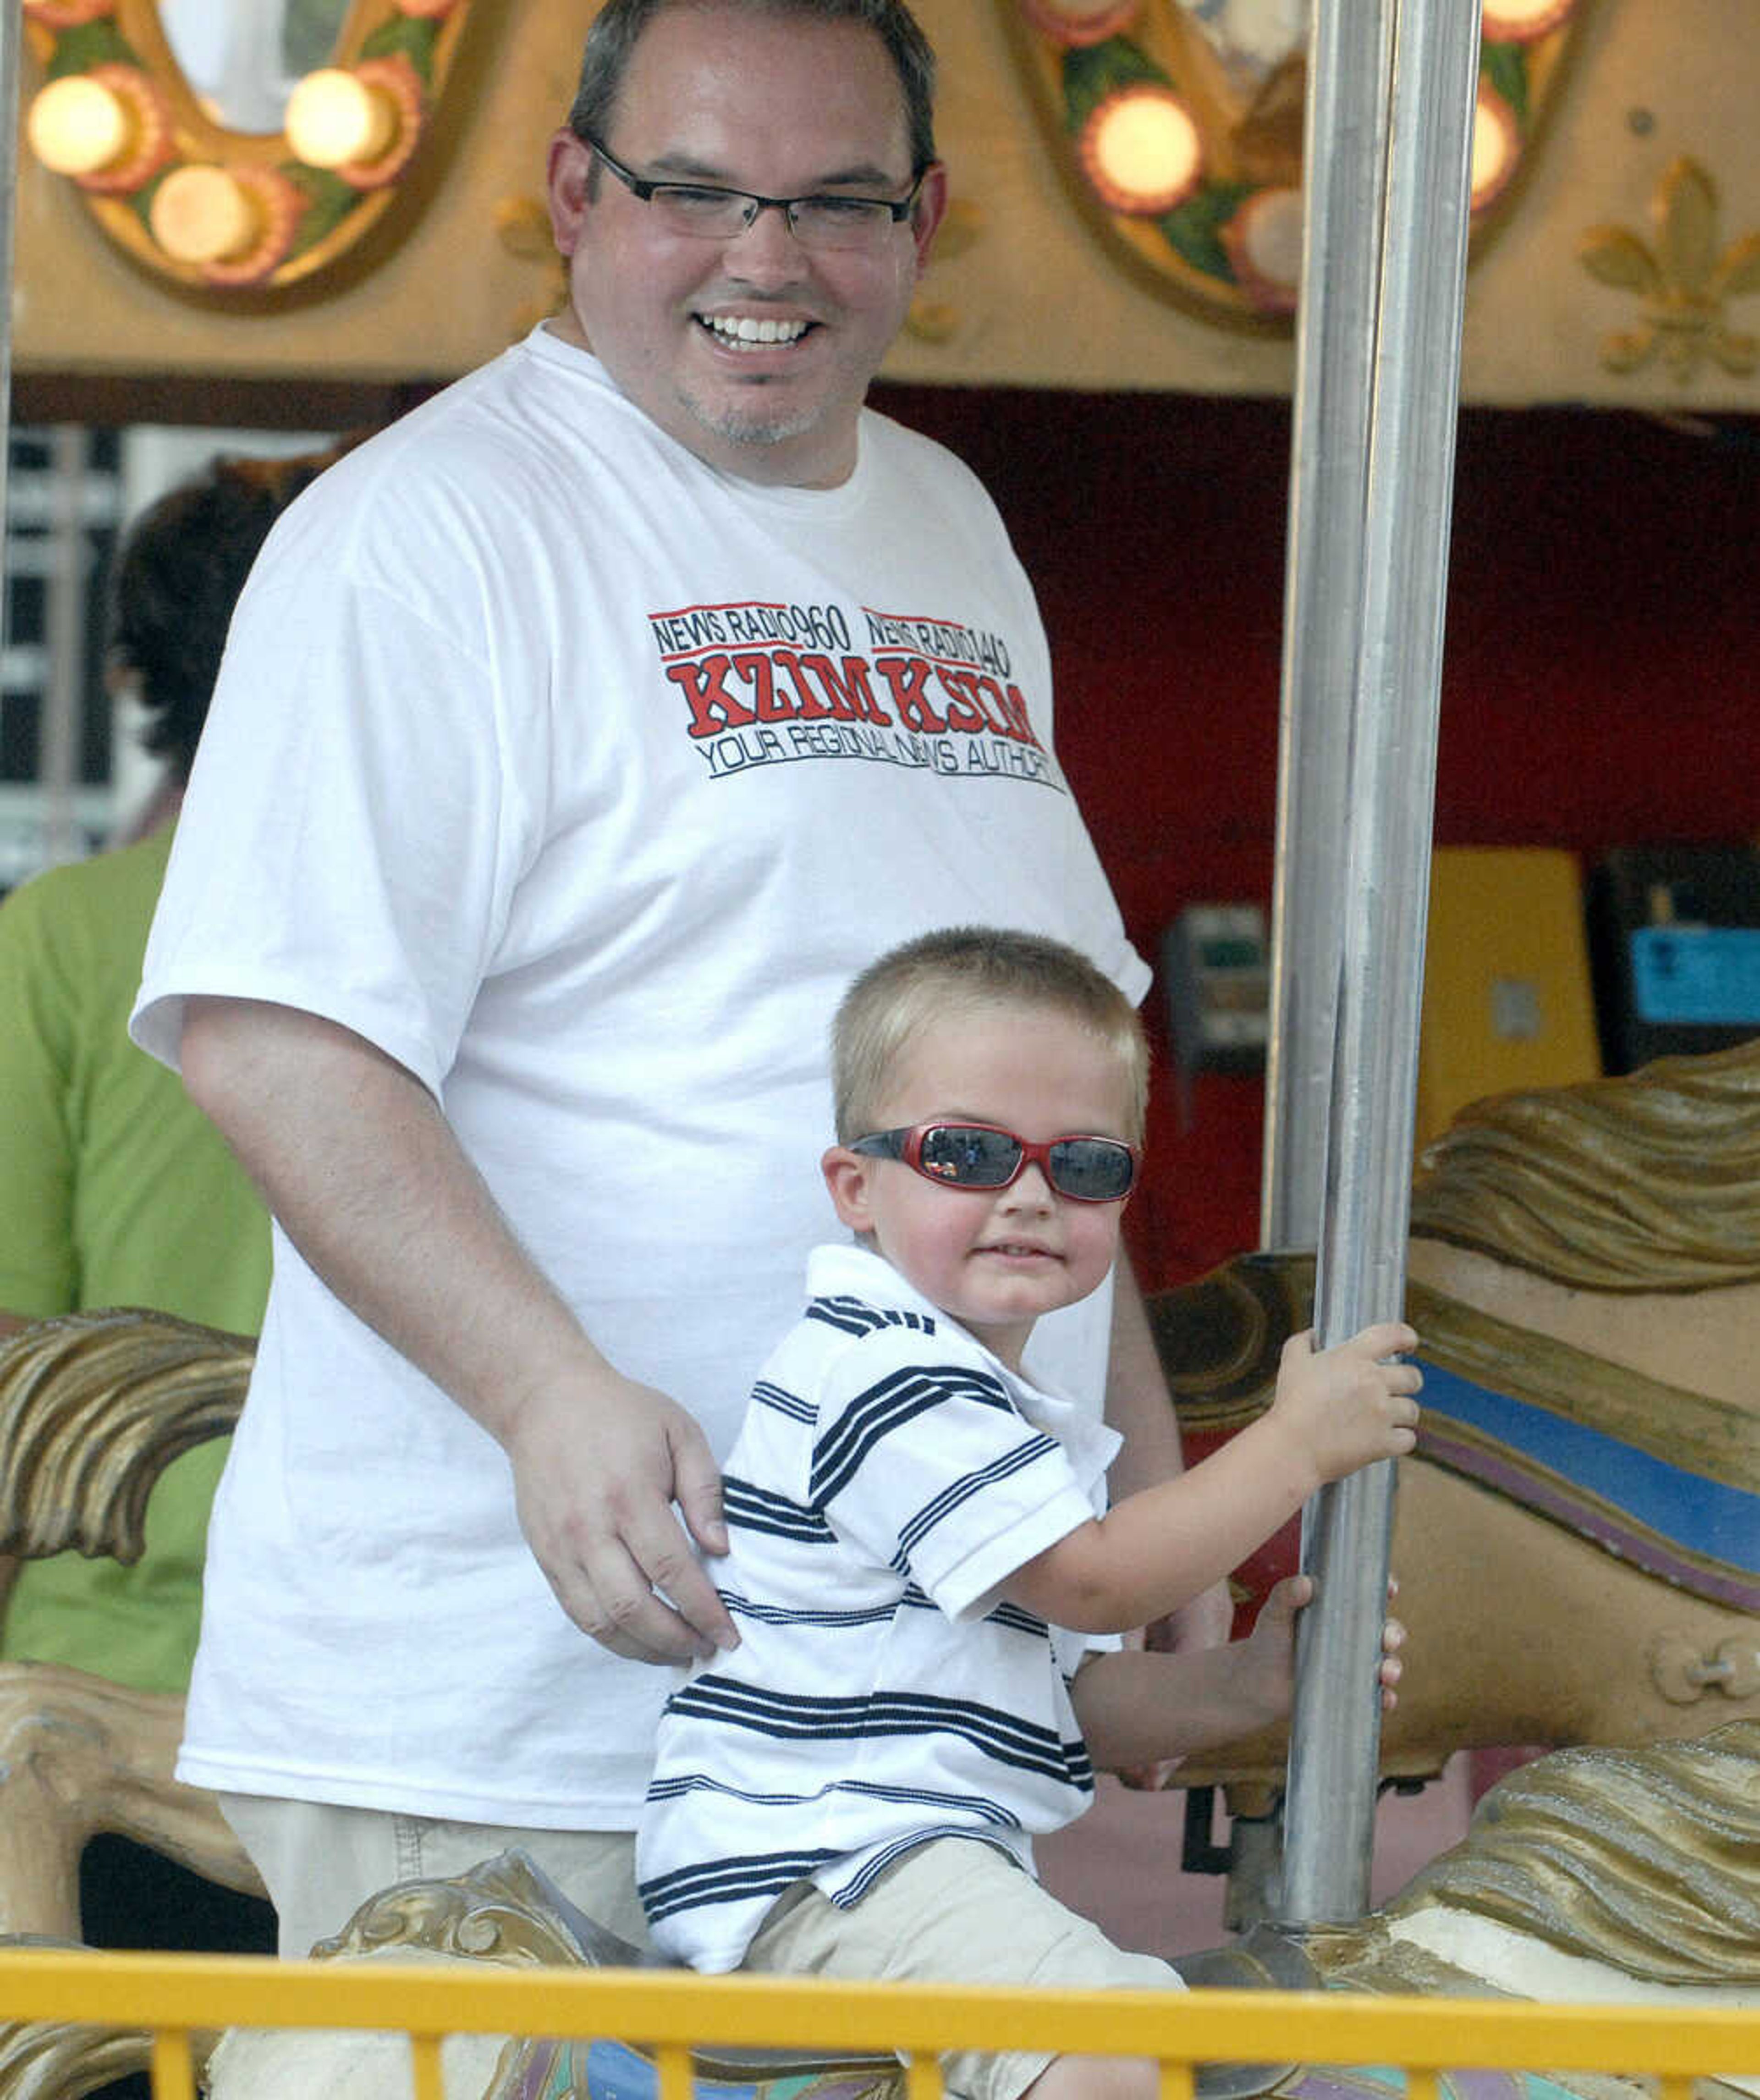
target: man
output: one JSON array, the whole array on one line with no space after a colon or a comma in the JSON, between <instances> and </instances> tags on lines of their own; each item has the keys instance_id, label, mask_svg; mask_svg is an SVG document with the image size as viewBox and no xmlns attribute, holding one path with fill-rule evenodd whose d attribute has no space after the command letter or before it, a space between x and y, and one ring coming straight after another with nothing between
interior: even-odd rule
<instances>
[{"instance_id":1,"label":"man","mask_svg":"<svg viewBox=\"0 0 1760 2100\"><path fill-rule=\"evenodd\" d=\"M801 1261L825 1224L814 1163L827 1020L849 977L885 946L934 924L979 917L1061 934L1140 996L1145 986L1051 751L1049 666L1031 595L982 492L946 454L863 410L865 390L906 311L946 196L931 135L929 52L898 0L611 0L589 37L577 102L549 158L552 221L571 271L564 314L346 461L276 537L243 601L147 965L137 1034L170 1059L263 1187L277 1222L276 1278L255 1380L217 1507L183 1776L220 1789L298 1952L399 1875L448 1872L521 1841L605 1924L640 1939L630 1846L667 1672L649 1669L735 1639L691 1548L722 1548L717 1467L770 1335L796 1311ZM1064 1335L1060 1377L1107 1403L1133 1445L1134 1481L1178 1465L1177 1440L1135 1295L1123 1290L1108 1374L1105 1328Z\"/></svg>"}]
</instances>

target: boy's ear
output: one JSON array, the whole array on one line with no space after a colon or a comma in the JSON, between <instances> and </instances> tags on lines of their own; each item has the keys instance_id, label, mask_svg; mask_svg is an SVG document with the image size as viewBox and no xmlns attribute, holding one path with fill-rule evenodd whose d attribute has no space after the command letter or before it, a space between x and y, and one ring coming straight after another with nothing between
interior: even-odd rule
<instances>
[{"instance_id":1,"label":"boy's ear","mask_svg":"<svg viewBox=\"0 0 1760 2100\"><path fill-rule=\"evenodd\" d=\"M868 1196L869 1177L875 1162L843 1146L832 1146L822 1155L821 1169L840 1221L859 1234L872 1231L873 1221Z\"/></svg>"}]
</instances>

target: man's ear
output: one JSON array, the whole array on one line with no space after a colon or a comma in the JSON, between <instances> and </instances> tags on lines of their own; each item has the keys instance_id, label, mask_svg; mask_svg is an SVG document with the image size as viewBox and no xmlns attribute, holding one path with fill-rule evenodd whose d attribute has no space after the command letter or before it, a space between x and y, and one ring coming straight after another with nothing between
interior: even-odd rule
<instances>
[{"instance_id":1,"label":"man's ear","mask_svg":"<svg viewBox=\"0 0 1760 2100\"><path fill-rule=\"evenodd\" d=\"M558 252L566 258L574 255L587 205L587 187L593 161L592 150L574 133L565 128L554 132L549 144L547 165L547 198L554 241Z\"/></svg>"},{"instance_id":2,"label":"man's ear","mask_svg":"<svg viewBox=\"0 0 1760 2100\"><path fill-rule=\"evenodd\" d=\"M871 1171L878 1162L842 1146L832 1146L822 1157L821 1169L840 1221L860 1235L873 1230L873 1220L869 1198L869 1181Z\"/></svg>"},{"instance_id":3,"label":"man's ear","mask_svg":"<svg viewBox=\"0 0 1760 2100\"><path fill-rule=\"evenodd\" d=\"M941 162L935 162L925 172L911 218L918 274L927 268L934 236L946 213L948 199L947 173Z\"/></svg>"}]
</instances>

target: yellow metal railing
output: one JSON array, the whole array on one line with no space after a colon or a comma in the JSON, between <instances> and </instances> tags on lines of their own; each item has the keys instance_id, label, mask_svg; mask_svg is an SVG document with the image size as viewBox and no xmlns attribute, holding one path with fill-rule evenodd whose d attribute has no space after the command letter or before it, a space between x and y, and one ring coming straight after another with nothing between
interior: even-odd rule
<instances>
[{"instance_id":1,"label":"yellow metal railing","mask_svg":"<svg viewBox=\"0 0 1760 2100\"><path fill-rule=\"evenodd\" d=\"M1070 1992L698 1976L680 1972L275 1962L260 1958L82 1955L23 1948L0 1952L0 2017L152 2032L154 2100L193 2100L192 2035L229 2026L404 2031L411 2038L417 2100L442 2100L439 2042L449 2034L602 2036L656 2052L661 2100L689 2100L692 2044L808 2051L907 2053L907 2100L934 2100L942 2092L936 2050L986 2046L1158 2058L1162 2100L1191 2100L1195 2066L1242 2060L1404 2067L1408 2100L1434 2100L1440 2070L1577 2071L1657 2080L1662 2100L1689 2100L1696 2076L1760 2076L1760 2009L1529 2004L1495 2001L1356 1996L1343 1993Z\"/></svg>"}]
</instances>

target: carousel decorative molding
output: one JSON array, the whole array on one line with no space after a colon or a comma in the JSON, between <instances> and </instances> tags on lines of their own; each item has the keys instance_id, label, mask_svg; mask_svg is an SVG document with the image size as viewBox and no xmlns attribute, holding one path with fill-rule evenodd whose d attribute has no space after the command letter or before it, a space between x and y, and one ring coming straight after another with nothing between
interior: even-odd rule
<instances>
[{"instance_id":1,"label":"carousel decorative molding","mask_svg":"<svg viewBox=\"0 0 1760 2100\"><path fill-rule=\"evenodd\" d=\"M308 280L344 256L386 213L432 129L470 0L336 0L340 27L325 64L311 68L293 86L273 129L240 129L191 84L168 29L169 0L22 0L27 33L45 78L26 115L26 139L38 161L77 185L104 231L138 262L183 287L206 291L276 290Z\"/></svg>"},{"instance_id":2,"label":"carousel decorative molding","mask_svg":"<svg viewBox=\"0 0 1760 2100\"><path fill-rule=\"evenodd\" d=\"M1001 0L1069 179L1091 217L1170 294L1213 320L1286 326L1297 303L1302 245L1302 151L1308 0ZM1537 138L1560 64L1589 0L1484 0L1480 85L1473 141L1473 239L1484 237Z\"/></svg>"},{"instance_id":3,"label":"carousel decorative molding","mask_svg":"<svg viewBox=\"0 0 1760 2100\"><path fill-rule=\"evenodd\" d=\"M1760 291L1760 231L1749 232L1719 251L1719 209L1717 189L1710 175L1696 160L1683 156L1672 161L1658 182L1650 207L1656 236L1652 245L1628 227L1603 224L1583 235L1578 251L1584 267L1599 282L1634 294L1642 302L1638 324L1604 337L1599 358L1604 368L1620 374L1636 372L1657 358L1678 381L1687 382L1708 361L1736 377L1752 375L1760 364L1760 339L1729 326L1726 310L1731 299Z\"/></svg>"}]
</instances>

